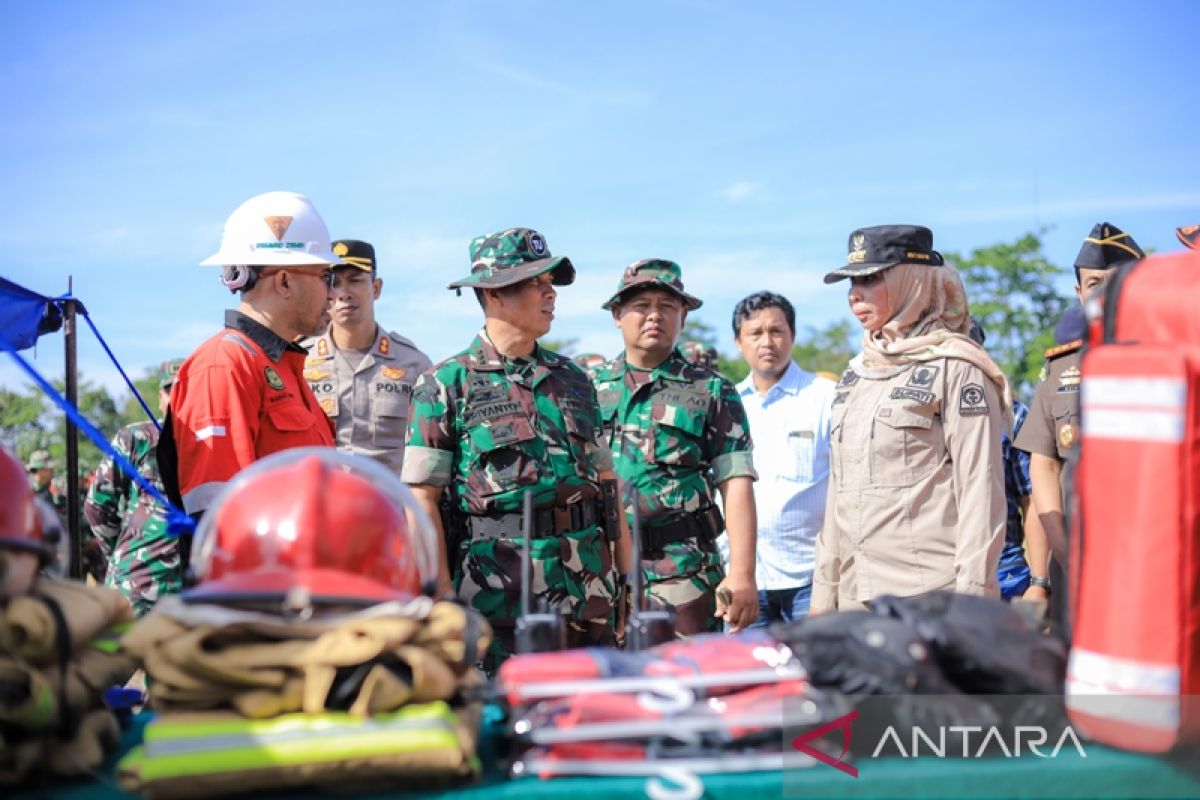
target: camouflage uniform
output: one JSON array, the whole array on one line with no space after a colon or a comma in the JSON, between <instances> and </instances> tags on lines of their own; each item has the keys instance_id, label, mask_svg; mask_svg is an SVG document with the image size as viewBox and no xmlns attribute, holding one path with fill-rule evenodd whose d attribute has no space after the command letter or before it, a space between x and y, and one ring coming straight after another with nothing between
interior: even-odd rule
<instances>
[{"instance_id":1,"label":"camouflage uniform","mask_svg":"<svg viewBox=\"0 0 1200 800\"><path fill-rule=\"evenodd\" d=\"M103 583L120 590L130 601L138 617L149 611L160 598L182 591L179 540L167 533L165 509L150 496L143 493L135 481L116 465L112 457L105 457L99 465L83 506L83 513L107 568ZM144 478L161 493L165 493L160 477L155 452L160 433L158 427L148 420L123 427L112 441L113 448L127 458ZM169 392L184 359L165 361L160 368L159 389Z\"/></svg>"},{"instance_id":2,"label":"camouflage uniform","mask_svg":"<svg viewBox=\"0 0 1200 800\"><path fill-rule=\"evenodd\" d=\"M627 366L624 353L599 369L595 381L603 424L612 451L627 519L633 524L632 491L638 492L640 525L644 535L715 506L716 488L732 477L756 477L751 456L752 444L744 408L735 387L711 368L691 363L677 348L651 372ZM682 635L721 630L721 620L715 617L715 589L725 576L715 541L697 537L664 544L660 553L643 553L642 567L648 594L676 609L676 631ZM625 291L644 285L667 289L681 296L694 309L701 302L683 292L679 266L669 261L651 260L637 263L627 269L616 294L604 306L610 309Z\"/></svg>"},{"instance_id":3,"label":"camouflage uniform","mask_svg":"<svg viewBox=\"0 0 1200 800\"><path fill-rule=\"evenodd\" d=\"M601 438L595 390L585 374L571 360L538 346L528 358L509 358L498 353L483 330L466 349L424 372L414 387L402 477L407 483L444 487L455 510L471 517L521 512L524 490L532 489L535 509L593 500L600 496L599 473L612 469L612 458ZM613 645L616 589L610 547L598 523L531 541L534 595L566 614L570 646ZM513 626L519 612L522 537L511 535L472 535L448 543L448 559L457 596L488 618L497 633L485 664L491 670L514 651ZM569 283L574 271L568 260L552 258L539 234L525 229L514 229L472 242L473 275L450 286L502 287L555 269L556 282Z\"/></svg>"},{"instance_id":4,"label":"camouflage uniform","mask_svg":"<svg viewBox=\"0 0 1200 800\"><path fill-rule=\"evenodd\" d=\"M594 379L599 369L606 364L606 360L603 355L595 353L585 353L574 356L572 360L587 374L590 379Z\"/></svg>"},{"instance_id":5,"label":"camouflage uniform","mask_svg":"<svg viewBox=\"0 0 1200 800\"><path fill-rule=\"evenodd\" d=\"M714 370L718 370L719 359L715 348L702 342L692 340L685 343L679 348L686 359L694 364Z\"/></svg>"},{"instance_id":6,"label":"camouflage uniform","mask_svg":"<svg viewBox=\"0 0 1200 800\"><path fill-rule=\"evenodd\" d=\"M159 598L181 591L178 539L168 535L164 509L150 496L144 494L134 481L117 466L111 457L106 457L98 467L96 477L83 508L84 514L108 564L105 584L118 589L128 598L139 616L150 610ZM146 421L124 426L111 443L115 449L130 460L140 473L159 490L163 491L154 454L160 432L152 422Z\"/></svg>"}]
</instances>

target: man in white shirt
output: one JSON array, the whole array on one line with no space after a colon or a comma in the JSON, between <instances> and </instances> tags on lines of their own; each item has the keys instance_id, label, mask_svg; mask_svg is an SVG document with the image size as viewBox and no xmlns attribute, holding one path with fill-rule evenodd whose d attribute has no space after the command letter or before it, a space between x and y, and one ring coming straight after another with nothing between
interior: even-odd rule
<instances>
[{"instance_id":1,"label":"man in white shirt","mask_svg":"<svg viewBox=\"0 0 1200 800\"><path fill-rule=\"evenodd\" d=\"M823 523L829 475L829 444L831 409L835 394L835 383L800 369L790 357L795 337L795 310L786 298L764 290L742 299L734 309L732 321L736 344L752 371L737 387L748 417L759 481L755 493L757 520L756 580L760 611L757 626L806 617L811 597L816 538Z\"/></svg>"}]
</instances>

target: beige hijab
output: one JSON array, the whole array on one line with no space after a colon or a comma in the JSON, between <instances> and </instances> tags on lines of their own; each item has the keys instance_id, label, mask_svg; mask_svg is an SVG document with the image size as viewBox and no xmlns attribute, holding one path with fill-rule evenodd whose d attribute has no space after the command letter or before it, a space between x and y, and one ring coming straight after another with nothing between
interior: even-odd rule
<instances>
[{"instance_id":1,"label":"beige hijab","mask_svg":"<svg viewBox=\"0 0 1200 800\"><path fill-rule=\"evenodd\" d=\"M1006 419L1011 427L1013 397L1007 378L982 347L968 337L970 322L966 292L958 272L952 267L902 263L883 271L883 278L892 315L880 331L864 331L863 352L854 359L855 371L869 378L885 378L900 372L911 364L941 358L956 358L965 360L979 367L996 386L1003 401Z\"/></svg>"}]
</instances>

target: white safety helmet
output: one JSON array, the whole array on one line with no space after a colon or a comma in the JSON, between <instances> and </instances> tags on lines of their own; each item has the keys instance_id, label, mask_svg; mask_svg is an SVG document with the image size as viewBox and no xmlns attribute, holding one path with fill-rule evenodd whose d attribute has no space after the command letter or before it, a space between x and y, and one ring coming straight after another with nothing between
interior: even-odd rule
<instances>
[{"instance_id":1,"label":"white safety helmet","mask_svg":"<svg viewBox=\"0 0 1200 800\"><path fill-rule=\"evenodd\" d=\"M316 264L341 265L345 263L332 252L328 228L308 197L294 192L275 191L258 195L242 203L228 218L224 226L220 251L201 262L201 266L251 266L295 266Z\"/></svg>"}]
</instances>

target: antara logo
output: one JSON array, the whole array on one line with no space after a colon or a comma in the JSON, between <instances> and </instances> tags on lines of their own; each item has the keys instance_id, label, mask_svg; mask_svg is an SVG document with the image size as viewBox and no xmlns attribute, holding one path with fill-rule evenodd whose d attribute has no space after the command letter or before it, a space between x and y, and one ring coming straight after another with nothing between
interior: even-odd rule
<instances>
[{"instance_id":1,"label":"antara logo","mask_svg":"<svg viewBox=\"0 0 1200 800\"><path fill-rule=\"evenodd\" d=\"M904 758L915 758L919 756L947 758L946 733L961 735L962 754L952 752L949 757L975 758L992 757L990 748L994 746L1007 758L1021 758L1023 743L1028 752L1041 758L1055 758L1068 740L1082 758L1086 758L1087 754L1072 726L1065 726L1052 751L1046 753L1039 749L1046 744L1050 737L1046 729L1040 726L1015 726L1011 750L1006 737L995 725L986 729L981 726L940 726L933 730L933 737L920 727L914 726L911 731L910 746L906 751L905 744L893 725L885 730L871 756L898 755ZM975 749L971 748L972 734L982 734Z\"/></svg>"}]
</instances>

